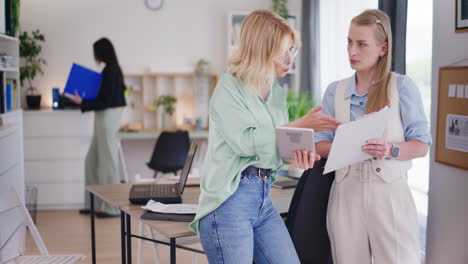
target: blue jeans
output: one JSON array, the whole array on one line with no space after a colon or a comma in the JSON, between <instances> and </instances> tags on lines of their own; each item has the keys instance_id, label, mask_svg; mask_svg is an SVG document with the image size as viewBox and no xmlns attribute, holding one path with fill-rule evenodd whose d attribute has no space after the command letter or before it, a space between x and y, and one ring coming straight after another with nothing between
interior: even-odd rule
<instances>
[{"instance_id":1,"label":"blue jeans","mask_svg":"<svg viewBox=\"0 0 468 264\"><path fill-rule=\"evenodd\" d=\"M218 208L200 220L199 225L199 232L202 245L210 264L251 264L253 259L258 264L270 263L289 264L300 263L292 241L283 221L271 202L270 193L270 178L262 178L255 175L242 175L239 186L235 193L231 196Z\"/></svg>"}]
</instances>

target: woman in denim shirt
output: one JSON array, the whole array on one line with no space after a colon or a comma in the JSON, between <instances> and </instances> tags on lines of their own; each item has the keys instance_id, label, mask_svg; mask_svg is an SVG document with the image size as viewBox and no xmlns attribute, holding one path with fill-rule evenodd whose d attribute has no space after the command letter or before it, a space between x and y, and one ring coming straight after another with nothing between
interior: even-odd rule
<instances>
[{"instance_id":1,"label":"woman in denim shirt","mask_svg":"<svg viewBox=\"0 0 468 264\"><path fill-rule=\"evenodd\" d=\"M425 156L431 141L428 124L424 114L422 102L418 89L409 77L390 72L392 44L392 35L389 20L386 14L379 10L368 10L352 19L348 35L348 53L351 66L356 72L352 77L332 83L328 88L323 98L323 113L335 117L342 122L355 120L364 115L389 106L389 118L382 138L368 140L361 150L374 158L337 170L330 194L327 217L327 226L331 244L333 260L335 264L363 264L380 263L391 264L395 263L420 264L420 256L417 211L407 181L407 171L411 166L411 159ZM319 154L324 157L328 157L335 131L316 132L316 147Z\"/></svg>"}]
</instances>

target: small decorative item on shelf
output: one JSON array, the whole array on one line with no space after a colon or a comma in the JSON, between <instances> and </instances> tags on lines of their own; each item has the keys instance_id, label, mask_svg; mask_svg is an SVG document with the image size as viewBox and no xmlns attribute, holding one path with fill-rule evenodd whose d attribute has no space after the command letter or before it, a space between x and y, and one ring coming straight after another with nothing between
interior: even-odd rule
<instances>
[{"instance_id":1,"label":"small decorative item on shelf","mask_svg":"<svg viewBox=\"0 0 468 264\"><path fill-rule=\"evenodd\" d=\"M9 56L8 54L4 53L0 53L0 66L6 68L12 68L16 67L13 56Z\"/></svg>"},{"instance_id":2,"label":"small decorative item on shelf","mask_svg":"<svg viewBox=\"0 0 468 264\"><path fill-rule=\"evenodd\" d=\"M197 119L196 117L195 126L195 130L198 131L202 130L202 120L199 116Z\"/></svg>"},{"instance_id":3,"label":"small decorative item on shelf","mask_svg":"<svg viewBox=\"0 0 468 264\"><path fill-rule=\"evenodd\" d=\"M29 109L36 109L40 108L40 104L41 96L36 88L32 86L32 82L37 75L38 74L43 74L42 66L46 64L46 62L43 58L39 57L42 50L41 42L45 42L45 37L39 30L35 30L30 34L27 32L23 32L19 35L20 45L20 56L22 60L20 70L20 79L22 86L25 79L28 81L29 86L26 92L26 101Z\"/></svg>"},{"instance_id":4,"label":"small decorative item on shelf","mask_svg":"<svg viewBox=\"0 0 468 264\"><path fill-rule=\"evenodd\" d=\"M197 63L196 70L197 75L206 75L208 73L208 69L209 63L208 61L204 59L199 59Z\"/></svg>"},{"instance_id":5,"label":"small decorative item on shelf","mask_svg":"<svg viewBox=\"0 0 468 264\"><path fill-rule=\"evenodd\" d=\"M52 88L52 109L55 110L59 110L60 108L60 95L59 88Z\"/></svg>"},{"instance_id":6,"label":"small decorative item on shelf","mask_svg":"<svg viewBox=\"0 0 468 264\"><path fill-rule=\"evenodd\" d=\"M127 98L129 93L133 91L133 88L130 84L129 87L128 85L124 91L124 97Z\"/></svg>"},{"instance_id":7,"label":"small decorative item on shelf","mask_svg":"<svg viewBox=\"0 0 468 264\"><path fill-rule=\"evenodd\" d=\"M172 96L164 95L165 96L160 96L155 102L155 103L157 107L161 107L164 109L164 113L162 113L161 118L162 118L161 123L162 128L171 128L173 125L172 115L173 115L175 111L175 107L174 106L177 100L176 98Z\"/></svg>"}]
</instances>

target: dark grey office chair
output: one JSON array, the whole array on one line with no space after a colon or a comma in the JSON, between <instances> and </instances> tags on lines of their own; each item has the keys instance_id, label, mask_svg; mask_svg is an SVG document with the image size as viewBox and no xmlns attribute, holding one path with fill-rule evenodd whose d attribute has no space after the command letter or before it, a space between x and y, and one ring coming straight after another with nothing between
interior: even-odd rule
<instances>
[{"instance_id":1,"label":"dark grey office chair","mask_svg":"<svg viewBox=\"0 0 468 264\"><path fill-rule=\"evenodd\" d=\"M173 132L162 132L157 140L152 154L151 159L147 164L147 166L155 171L154 178L156 178L158 172L168 173L171 172L175 174L179 170L183 168L187 155L188 151L190 147L190 141L188 131L175 131Z\"/></svg>"},{"instance_id":2,"label":"dark grey office chair","mask_svg":"<svg viewBox=\"0 0 468 264\"><path fill-rule=\"evenodd\" d=\"M293 196L286 220L286 225L293 241L300 260L302 264L333 264L331 252L330 243L326 226L326 218L328 202L331 185L335 176L334 172L323 175L326 159L322 159L314 164L314 168L305 171L299 181Z\"/></svg>"}]
</instances>

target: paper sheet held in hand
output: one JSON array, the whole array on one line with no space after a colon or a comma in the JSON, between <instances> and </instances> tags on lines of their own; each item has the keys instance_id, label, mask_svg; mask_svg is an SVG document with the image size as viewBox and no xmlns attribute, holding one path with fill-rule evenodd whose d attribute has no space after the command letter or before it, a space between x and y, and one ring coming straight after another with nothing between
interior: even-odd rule
<instances>
[{"instance_id":1,"label":"paper sheet held in hand","mask_svg":"<svg viewBox=\"0 0 468 264\"><path fill-rule=\"evenodd\" d=\"M365 116L357 120L340 125L337 129L335 135L324 171L325 174L350 165L372 158L372 156L362 151L362 146L365 145L367 140L372 139L382 138L385 129L387 124L389 113L389 108L386 107L379 111Z\"/></svg>"}]
</instances>

